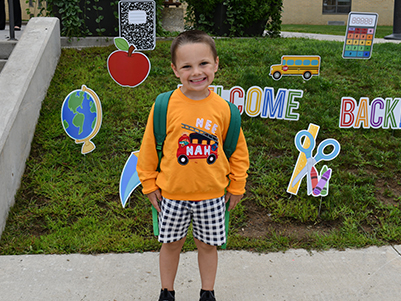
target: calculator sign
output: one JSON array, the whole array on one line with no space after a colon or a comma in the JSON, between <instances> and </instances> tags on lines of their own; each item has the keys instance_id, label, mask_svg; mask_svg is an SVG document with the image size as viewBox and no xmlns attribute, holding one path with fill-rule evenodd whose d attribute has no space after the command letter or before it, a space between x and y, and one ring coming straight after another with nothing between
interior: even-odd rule
<instances>
[{"instance_id":1,"label":"calculator sign","mask_svg":"<svg viewBox=\"0 0 401 301\"><path fill-rule=\"evenodd\" d=\"M378 17L378 13L364 13L350 12L348 18L348 22L345 39L343 51L343 55L342 55L344 59L369 59L372 54L373 45Z\"/></svg>"}]
</instances>

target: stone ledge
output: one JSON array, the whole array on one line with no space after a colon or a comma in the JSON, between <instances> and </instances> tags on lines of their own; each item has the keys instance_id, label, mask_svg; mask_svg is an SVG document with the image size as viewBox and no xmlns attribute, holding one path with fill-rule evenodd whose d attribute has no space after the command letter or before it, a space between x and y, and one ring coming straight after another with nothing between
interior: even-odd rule
<instances>
[{"instance_id":1,"label":"stone ledge","mask_svg":"<svg viewBox=\"0 0 401 301\"><path fill-rule=\"evenodd\" d=\"M15 194L20 185L22 176L24 172L26 160L30 152L31 143L40 111L42 101L45 97L59 59L61 51L60 42L60 28L58 18L32 18L29 22L22 37L18 42L0 74L0 155L0 235L4 228L10 207L13 206Z\"/></svg>"}]
</instances>

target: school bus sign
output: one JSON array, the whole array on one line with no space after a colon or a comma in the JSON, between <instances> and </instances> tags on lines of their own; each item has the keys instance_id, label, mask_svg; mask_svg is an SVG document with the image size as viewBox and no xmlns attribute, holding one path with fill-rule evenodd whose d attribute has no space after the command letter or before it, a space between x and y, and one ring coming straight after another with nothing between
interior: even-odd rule
<instances>
[{"instance_id":1,"label":"school bus sign","mask_svg":"<svg viewBox=\"0 0 401 301\"><path fill-rule=\"evenodd\" d=\"M304 80L309 80L313 76L318 76L320 72L320 66L321 60L320 56L292 55L283 55L281 59L281 64L272 65L270 68L270 76L275 80L279 80L283 76L302 76Z\"/></svg>"}]
</instances>

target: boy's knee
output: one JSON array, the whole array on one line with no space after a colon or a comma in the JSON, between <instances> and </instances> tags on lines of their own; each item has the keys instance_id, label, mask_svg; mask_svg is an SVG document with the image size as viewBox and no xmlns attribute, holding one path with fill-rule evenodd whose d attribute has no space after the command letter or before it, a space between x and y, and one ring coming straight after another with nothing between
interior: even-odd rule
<instances>
[{"instance_id":1,"label":"boy's knee","mask_svg":"<svg viewBox=\"0 0 401 301\"><path fill-rule=\"evenodd\" d=\"M195 238L194 239L195 243L198 249L198 250L211 251L217 250L217 247L215 246L210 245L203 242Z\"/></svg>"},{"instance_id":2,"label":"boy's knee","mask_svg":"<svg viewBox=\"0 0 401 301\"><path fill-rule=\"evenodd\" d=\"M186 237L183 238L177 241L169 243L163 243L163 247L167 249L172 251L177 249L181 249L183 245L185 242Z\"/></svg>"}]
</instances>

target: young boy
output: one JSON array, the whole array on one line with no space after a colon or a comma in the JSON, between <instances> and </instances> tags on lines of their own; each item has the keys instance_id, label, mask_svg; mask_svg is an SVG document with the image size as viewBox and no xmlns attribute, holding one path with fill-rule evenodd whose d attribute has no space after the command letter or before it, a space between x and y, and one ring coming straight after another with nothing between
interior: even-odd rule
<instances>
[{"instance_id":1,"label":"young boy","mask_svg":"<svg viewBox=\"0 0 401 301\"><path fill-rule=\"evenodd\" d=\"M244 193L249 161L248 149L241 129L236 149L228 161L222 147L230 122L230 109L227 102L208 88L212 82L219 63L214 40L202 31L194 30L181 33L171 44L171 66L176 76L180 79L182 86L174 91L170 98L168 106L166 128L166 137L163 148L163 155L160 165L160 172L156 171L158 164L158 160L153 129L153 106L151 110L140 150L137 168L144 192L159 213L159 240L162 244L159 261L162 288L159 301L175 300L174 282L178 266L181 249L185 241L189 225L192 219L194 240L198 250L198 262L202 286L200 296L200 301L215 300L214 289L218 258L217 247L226 243L225 230L225 202L230 201L229 211L239 203Z\"/></svg>"}]
</instances>

